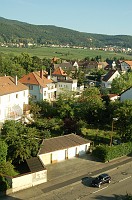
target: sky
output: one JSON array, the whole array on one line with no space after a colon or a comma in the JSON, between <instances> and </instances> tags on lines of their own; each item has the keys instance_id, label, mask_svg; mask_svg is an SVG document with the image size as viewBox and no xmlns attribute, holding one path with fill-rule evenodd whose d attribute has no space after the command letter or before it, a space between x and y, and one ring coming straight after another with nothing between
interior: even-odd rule
<instances>
[{"instance_id":1,"label":"sky","mask_svg":"<svg viewBox=\"0 0 132 200\"><path fill-rule=\"evenodd\" d=\"M8 19L21 21L37 25L54 25L58 27L62 27L82 32L91 33L103 34L112 35L132 35L132 0L0 0L0 16Z\"/></svg>"}]
</instances>

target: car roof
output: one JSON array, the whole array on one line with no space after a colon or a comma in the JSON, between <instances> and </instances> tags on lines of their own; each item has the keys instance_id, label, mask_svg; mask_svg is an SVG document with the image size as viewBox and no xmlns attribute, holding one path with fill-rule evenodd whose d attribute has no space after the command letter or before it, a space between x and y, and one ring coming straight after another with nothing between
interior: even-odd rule
<instances>
[{"instance_id":1,"label":"car roof","mask_svg":"<svg viewBox=\"0 0 132 200\"><path fill-rule=\"evenodd\" d=\"M101 174L98 176L105 177L109 176L109 175L105 173L106 174Z\"/></svg>"}]
</instances>

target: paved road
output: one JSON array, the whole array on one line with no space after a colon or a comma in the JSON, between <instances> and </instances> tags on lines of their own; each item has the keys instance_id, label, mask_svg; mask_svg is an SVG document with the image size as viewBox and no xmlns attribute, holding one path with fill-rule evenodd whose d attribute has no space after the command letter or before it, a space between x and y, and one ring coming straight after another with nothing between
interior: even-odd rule
<instances>
[{"instance_id":1,"label":"paved road","mask_svg":"<svg viewBox=\"0 0 132 200\"><path fill-rule=\"evenodd\" d=\"M109 163L102 163L95 161L91 160L86 160L82 159L82 160L77 159L73 160L69 160L68 162L59 163L55 165L50 165L48 168L48 172L51 174L48 174L49 179L48 182L26 190L20 191L11 195L7 197L2 197L3 200L15 200L19 199L24 200L38 200L42 199L47 200L57 200L62 199L67 200L78 200L80 199L80 195L84 195L88 193L89 189L91 190L94 189L87 186L90 182L90 177L92 177L105 171L118 170L119 172L119 166L127 166L127 162L129 166L132 161L132 157L125 157L116 160ZM81 179L86 180L86 186L85 184L85 180L82 184ZM69 191L72 196L69 196ZM74 198L74 195L76 196L78 197ZM50 178L53 177L53 179ZM82 167L81 169L79 168ZM65 170L65 175L64 173ZM61 198L60 196L61 193Z\"/></svg>"}]
</instances>

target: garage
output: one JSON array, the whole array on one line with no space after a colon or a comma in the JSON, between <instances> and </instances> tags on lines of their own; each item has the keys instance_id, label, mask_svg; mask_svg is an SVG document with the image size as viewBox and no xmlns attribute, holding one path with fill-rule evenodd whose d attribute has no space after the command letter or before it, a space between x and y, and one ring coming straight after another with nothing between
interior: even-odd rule
<instances>
[{"instance_id":1,"label":"garage","mask_svg":"<svg viewBox=\"0 0 132 200\"><path fill-rule=\"evenodd\" d=\"M71 147L73 148L69 148L68 151L68 159L71 158L75 157L76 155L76 147Z\"/></svg>"},{"instance_id":2,"label":"garage","mask_svg":"<svg viewBox=\"0 0 132 200\"><path fill-rule=\"evenodd\" d=\"M84 155L86 153L87 145L83 145L79 146L79 156Z\"/></svg>"},{"instance_id":3,"label":"garage","mask_svg":"<svg viewBox=\"0 0 132 200\"><path fill-rule=\"evenodd\" d=\"M51 153L46 153L48 154L43 154L39 155L39 157L43 164L44 162L44 165L51 164Z\"/></svg>"},{"instance_id":4,"label":"garage","mask_svg":"<svg viewBox=\"0 0 132 200\"><path fill-rule=\"evenodd\" d=\"M58 161L64 161L66 158L66 151L65 150L61 150L59 151L58 152Z\"/></svg>"},{"instance_id":5,"label":"garage","mask_svg":"<svg viewBox=\"0 0 132 200\"><path fill-rule=\"evenodd\" d=\"M57 137L46 139L44 139L41 145L41 147L38 153L38 155L44 165L48 165L49 164L58 162L73 158L76 156L80 156L86 153L87 148L89 148L91 141L90 141L79 136L75 134L67 134L69 135L65 135Z\"/></svg>"}]
</instances>

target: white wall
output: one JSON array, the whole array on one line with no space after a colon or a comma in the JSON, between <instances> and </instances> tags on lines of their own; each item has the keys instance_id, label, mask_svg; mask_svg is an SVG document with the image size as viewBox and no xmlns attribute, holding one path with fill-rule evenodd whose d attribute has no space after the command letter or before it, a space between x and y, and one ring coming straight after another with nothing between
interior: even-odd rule
<instances>
[{"instance_id":1,"label":"white wall","mask_svg":"<svg viewBox=\"0 0 132 200\"><path fill-rule=\"evenodd\" d=\"M15 117L20 116L23 114L23 106L24 104L28 104L28 94L29 94L28 90L23 90L25 91L21 91L5 95L1 96L0 97L0 121L3 122L4 122L4 120L8 119L10 115L10 113L11 113L15 112L13 113L17 116Z\"/></svg>"},{"instance_id":2,"label":"white wall","mask_svg":"<svg viewBox=\"0 0 132 200\"><path fill-rule=\"evenodd\" d=\"M47 182L47 170L42 170L42 171L31 173L25 174L20 176L14 177L6 177L7 179L10 183L12 187L11 188L9 191L10 191L10 193L16 192L30 187L43 183Z\"/></svg>"}]
</instances>

